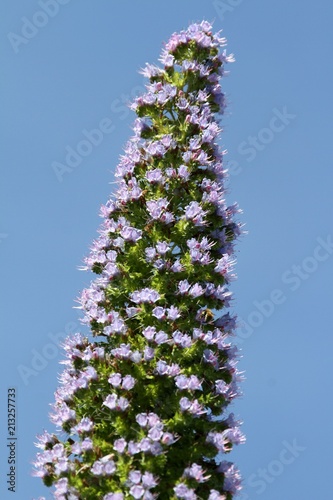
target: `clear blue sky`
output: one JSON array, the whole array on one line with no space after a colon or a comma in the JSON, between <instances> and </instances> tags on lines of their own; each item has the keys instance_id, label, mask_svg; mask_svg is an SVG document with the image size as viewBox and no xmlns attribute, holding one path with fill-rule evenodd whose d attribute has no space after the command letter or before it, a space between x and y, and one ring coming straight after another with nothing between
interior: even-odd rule
<instances>
[{"instance_id":1,"label":"clear blue sky","mask_svg":"<svg viewBox=\"0 0 333 500\"><path fill-rule=\"evenodd\" d=\"M174 31L186 28L190 21L212 20L216 30L222 29L236 58L224 83L229 100L222 143L229 151L230 185L229 201L239 201L248 233L237 245L238 281L233 284L235 310L245 322L238 335L244 353L239 367L246 372L243 398L235 402L233 412L243 420L248 442L229 456L240 466L245 486L241 500L306 500L330 498L333 435L332 418L332 280L333 262L332 183L332 80L333 2L300 0L226 0L221 2L190 0L149 1L27 0L4 0L1 4L1 86L2 162L0 242L1 268L1 315L2 321L0 487L1 499L29 500L42 494L51 497L39 480L30 476L30 461L35 456L34 436L44 428L53 429L47 418L60 370L58 341L65 331L81 329L73 300L90 281L90 275L77 271L100 223L97 211L111 193L114 169L128 135L134 115L124 104L143 88L143 78L137 71L147 62L156 63L163 43ZM6 403L7 389L14 386L17 392L18 434L17 494L7 492ZM98 128L103 131L89 139L96 144L87 143L87 133ZM60 163L68 168L58 177Z\"/></svg>"}]
</instances>

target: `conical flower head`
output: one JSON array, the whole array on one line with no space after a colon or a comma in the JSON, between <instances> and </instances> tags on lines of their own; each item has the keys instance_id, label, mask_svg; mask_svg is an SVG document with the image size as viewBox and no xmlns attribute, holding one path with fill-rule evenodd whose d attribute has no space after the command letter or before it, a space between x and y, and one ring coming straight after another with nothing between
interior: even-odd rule
<instances>
[{"instance_id":1,"label":"conical flower head","mask_svg":"<svg viewBox=\"0 0 333 500\"><path fill-rule=\"evenodd\" d=\"M144 94L136 99L131 107L137 114L133 129L134 134L127 144L116 171L119 183L116 193L101 209L103 220L98 238L84 264L98 276L80 296L80 307L95 339L90 341L79 334L67 339L64 346L67 358L50 420L64 432L60 436L45 434L39 437L42 453L37 454L35 474L56 487L54 498L114 499L131 498L158 499L231 499L240 488L240 477L232 463L221 460L221 455L245 440L233 416L225 414L226 406L238 395L236 349L229 342L236 320L226 310L232 298L227 286L233 278L233 244L241 230L234 217L238 207L225 205L223 155L216 142L220 129L215 113L223 113L225 101L220 82L225 63L232 59L220 50L226 42L204 21L172 36L161 54L162 67L147 64L142 72L149 80Z\"/></svg>"}]
</instances>

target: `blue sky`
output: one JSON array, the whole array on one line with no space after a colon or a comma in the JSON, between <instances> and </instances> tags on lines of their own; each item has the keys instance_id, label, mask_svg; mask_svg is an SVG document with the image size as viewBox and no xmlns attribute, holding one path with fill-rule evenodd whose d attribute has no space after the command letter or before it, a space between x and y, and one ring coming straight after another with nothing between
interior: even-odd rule
<instances>
[{"instance_id":1,"label":"blue sky","mask_svg":"<svg viewBox=\"0 0 333 500\"><path fill-rule=\"evenodd\" d=\"M144 81L138 70L147 62L156 63L163 44L173 32L187 27L190 22L206 19L222 30L236 59L224 84L229 103L220 144L227 149L230 175L228 200L241 205L248 235L237 244L238 281L233 284L234 309L243 320L237 339L244 353L239 367L246 372L242 399L235 402L233 412L243 420L248 442L229 456L238 464L245 482L241 500L261 500L329 498L331 490L332 408L332 331L331 280L333 268L332 175L332 96L333 70L331 62L333 6L331 2L246 0L205 1L191 0L123 2L76 0L3 0L0 19L3 75L1 79L2 166L0 235L2 336L1 391L1 498L29 499L51 495L38 479L30 477L30 462L35 455L34 436L44 428L53 429L47 417L61 367L59 341L65 334L81 329L74 301L91 277L78 270L100 223L98 212L112 190L113 172L129 134L134 115L125 104L143 89ZM17 493L8 492L5 474L9 471L6 423L7 389L14 386L17 392ZM59 164L66 166L59 175Z\"/></svg>"}]
</instances>

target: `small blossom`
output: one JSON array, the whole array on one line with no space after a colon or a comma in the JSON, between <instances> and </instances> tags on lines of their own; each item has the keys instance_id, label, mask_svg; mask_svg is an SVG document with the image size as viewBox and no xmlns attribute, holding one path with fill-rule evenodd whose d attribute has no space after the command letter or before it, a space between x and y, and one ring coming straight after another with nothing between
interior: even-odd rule
<instances>
[{"instance_id":1,"label":"small blossom","mask_svg":"<svg viewBox=\"0 0 333 500\"><path fill-rule=\"evenodd\" d=\"M154 327L149 326L145 328L142 333L144 333L143 334L147 340L153 340L156 333L156 328Z\"/></svg>"},{"instance_id":2,"label":"small blossom","mask_svg":"<svg viewBox=\"0 0 333 500\"><path fill-rule=\"evenodd\" d=\"M149 361L153 359L155 355L155 350L152 348L148 346L147 345L144 349L144 359L145 361Z\"/></svg>"},{"instance_id":3,"label":"small blossom","mask_svg":"<svg viewBox=\"0 0 333 500\"><path fill-rule=\"evenodd\" d=\"M191 286L187 280L182 280L178 283L178 287L179 293L184 294L186 294Z\"/></svg>"},{"instance_id":4,"label":"small blossom","mask_svg":"<svg viewBox=\"0 0 333 500\"><path fill-rule=\"evenodd\" d=\"M103 496L103 500L124 500L124 496L123 493L119 492L115 493L109 493Z\"/></svg>"},{"instance_id":5,"label":"small blossom","mask_svg":"<svg viewBox=\"0 0 333 500\"><path fill-rule=\"evenodd\" d=\"M194 298L196 298L204 294L205 292L204 288L200 285L201 284L195 283L190 289L188 293Z\"/></svg>"},{"instance_id":6,"label":"small blossom","mask_svg":"<svg viewBox=\"0 0 333 500\"><path fill-rule=\"evenodd\" d=\"M156 248L157 252L161 255L165 255L170 249L170 245L167 242L163 241L157 243Z\"/></svg>"},{"instance_id":7,"label":"small blossom","mask_svg":"<svg viewBox=\"0 0 333 500\"><path fill-rule=\"evenodd\" d=\"M163 430L159 427L157 426L151 428L148 433L148 437L153 441L159 441L161 438L163 434Z\"/></svg>"},{"instance_id":8,"label":"small blossom","mask_svg":"<svg viewBox=\"0 0 333 500\"><path fill-rule=\"evenodd\" d=\"M114 441L114 443L113 448L114 446L114 450L120 453L123 453L125 450L127 443L125 439L124 438L120 438Z\"/></svg>"},{"instance_id":9,"label":"small blossom","mask_svg":"<svg viewBox=\"0 0 333 500\"><path fill-rule=\"evenodd\" d=\"M123 379L121 387L125 390L131 390L134 386L136 382L136 380L130 375L126 375Z\"/></svg>"},{"instance_id":10,"label":"small blossom","mask_svg":"<svg viewBox=\"0 0 333 500\"><path fill-rule=\"evenodd\" d=\"M145 489L140 485L133 485L130 489L130 493L134 499L138 499L142 498L145 492Z\"/></svg>"},{"instance_id":11,"label":"small blossom","mask_svg":"<svg viewBox=\"0 0 333 500\"><path fill-rule=\"evenodd\" d=\"M161 344L168 342L169 339L168 334L162 331L160 331L156 333L155 337L154 341L155 339L156 344L160 345Z\"/></svg>"},{"instance_id":12,"label":"small blossom","mask_svg":"<svg viewBox=\"0 0 333 500\"><path fill-rule=\"evenodd\" d=\"M74 430L80 434L81 433L86 432L90 432L94 427L94 425L90 418L86 417L84 417L75 427L73 430Z\"/></svg>"},{"instance_id":13,"label":"small blossom","mask_svg":"<svg viewBox=\"0 0 333 500\"><path fill-rule=\"evenodd\" d=\"M165 318L165 309L162 307L158 306L153 309L152 314L153 316L160 320Z\"/></svg>"},{"instance_id":14,"label":"small blossom","mask_svg":"<svg viewBox=\"0 0 333 500\"><path fill-rule=\"evenodd\" d=\"M165 182L164 176L163 175L161 169L152 169L154 170L150 170L146 173L146 177L149 182L153 184L153 183L162 184Z\"/></svg>"},{"instance_id":15,"label":"small blossom","mask_svg":"<svg viewBox=\"0 0 333 500\"><path fill-rule=\"evenodd\" d=\"M146 302L153 303L160 299L160 297L159 293L155 290L147 288L146 288L139 291L132 292L130 295L131 300L136 303Z\"/></svg>"},{"instance_id":16,"label":"small blossom","mask_svg":"<svg viewBox=\"0 0 333 500\"><path fill-rule=\"evenodd\" d=\"M175 320L181 316L178 308L174 306L171 306L171 307L167 309L167 318L171 320Z\"/></svg>"},{"instance_id":17,"label":"small blossom","mask_svg":"<svg viewBox=\"0 0 333 500\"><path fill-rule=\"evenodd\" d=\"M119 387L121 385L122 377L120 373L113 373L108 379L108 381L111 385L115 387Z\"/></svg>"},{"instance_id":18,"label":"small blossom","mask_svg":"<svg viewBox=\"0 0 333 500\"><path fill-rule=\"evenodd\" d=\"M140 444L132 441L131 440L128 444L127 448L129 455L134 455L138 453L140 453Z\"/></svg>"}]
</instances>

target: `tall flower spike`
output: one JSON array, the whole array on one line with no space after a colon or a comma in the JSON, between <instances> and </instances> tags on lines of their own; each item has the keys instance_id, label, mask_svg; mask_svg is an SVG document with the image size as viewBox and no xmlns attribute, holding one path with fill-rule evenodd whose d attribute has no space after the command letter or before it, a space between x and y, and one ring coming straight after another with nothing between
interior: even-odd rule
<instances>
[{"instance_id":1,"label":"tall flower spike","mask_svg":"<svg viewBox=\"0 0 333 500\"><path fill-rule=\"evenodd\" d=\"M233 464L221 459L235 445L245 441L237 421L227 411L227 406L238 394L237 350L229 342L237 320L226 311L231 299L228 283L233 279L234 241L241 234L240 224L233 219L239 209L225 204L223 154L216 142L220 129L215 115L224 111L225 99L220 83L225 64L232 59L220 50L226 41L212 31L212 25L205 21L173 35L165 45L160 60L164 67L148 65L141 71L149 80L144 94L135 99L131 106L137 115L133 128L134 134L127 144L116 170L118 185L115 197L101 208L103 222L84 264L98 276L82 293L79 302L84 313L83 322L91 327L92 340L77 334L65 341L65 369L60 378L61 385L55 395L51 420L59 429L55 434L44 433L39 438L34 474L42 479L47 486L55 486L54 499L178 499L231 500L241 487L239 473Z\"/></svg>"}]
</instances>

